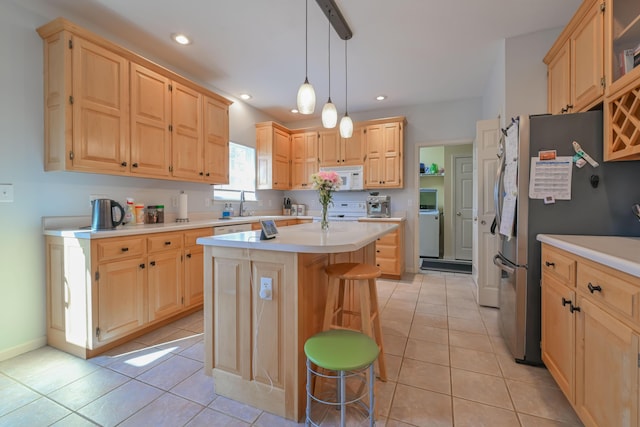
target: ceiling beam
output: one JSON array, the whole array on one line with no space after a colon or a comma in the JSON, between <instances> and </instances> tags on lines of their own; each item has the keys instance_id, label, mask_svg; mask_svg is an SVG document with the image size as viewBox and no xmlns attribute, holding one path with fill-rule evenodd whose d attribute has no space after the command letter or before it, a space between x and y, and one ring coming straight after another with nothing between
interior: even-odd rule
<instances>
[{"instance_id":1,"label":"ceiling beam","mask_svg":"<svg viewBox=\"0 0 640 427\"><path fill-rule=\"evenodd\" d=\"M340 10L336 4L334 0L316 0L317 3L323 11L329 20L334 29L338 35L342 40L347 40L352 38L353 34L351 30L345 20Z\"/></svg>"}]
</instances>

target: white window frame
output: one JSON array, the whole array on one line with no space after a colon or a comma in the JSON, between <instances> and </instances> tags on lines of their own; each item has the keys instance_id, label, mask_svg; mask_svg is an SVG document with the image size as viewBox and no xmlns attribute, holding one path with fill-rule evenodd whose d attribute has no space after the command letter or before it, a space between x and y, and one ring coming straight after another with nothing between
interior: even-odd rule
<instances>
[{"instance_id":1,"label":"white window frame","mask_svg":"<svg viewBox=\"0 0 640 427\"><path fill-rule=\"evenodd\" d=\"M246 201L256 201L256 193L255 195L256 185L255 175L256 169L256 148L230 141L229 144L229 184L212 185L212 199L222 201L240 201L243 195ZM240 147L247 152L245 153L250 159L234 159L234 151ZM238 173L237 177L233 174Z\"/></svg>"}]
</instances>

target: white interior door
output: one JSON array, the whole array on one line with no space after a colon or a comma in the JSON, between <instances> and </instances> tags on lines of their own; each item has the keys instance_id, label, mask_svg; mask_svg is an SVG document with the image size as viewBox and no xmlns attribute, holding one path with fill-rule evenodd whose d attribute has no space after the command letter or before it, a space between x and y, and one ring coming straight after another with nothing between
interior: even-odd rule
<instances>
[{"instance_id":1,"label":"white interior door","mask_svg":"<svg viewBox=\"0 0 640 427\"><path fill-rule=\"evenodd\" d=\"M455 172L454 197L455 203L454 207L455 211L454 229L455 237L455 259L460 260L472 260L473 223L472 219L473 199L473 158L468 156L455 157Z\"/></svg>"},{"instance_id":2,"label":"white interior door","mask_svg":"<svg viewBox=\"0 0 640 427\"><path fill-rule=\"evenodd\" d=\"M478 289L477 296L478 305L498 307L499 270L493 263L492 259L498 250L499 240L497 235L491 235L490 228L495 216L495 210L493 200L493 190L498 164L497 156L500 137L499 119L477 121L476 132L476 140L474 144L474 181L473 247L472 276Z\"/></svg>"}]
</instances>

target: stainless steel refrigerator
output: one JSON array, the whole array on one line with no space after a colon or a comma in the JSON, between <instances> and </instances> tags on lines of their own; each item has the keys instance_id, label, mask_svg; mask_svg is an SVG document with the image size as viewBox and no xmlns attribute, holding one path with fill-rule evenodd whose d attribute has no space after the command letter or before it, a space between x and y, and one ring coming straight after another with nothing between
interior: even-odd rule
<instances>
[{"instance_id":1,"label":"stainless steel refrigerator","mask_svg":"<svg viewBox=\"0 0 640 427\"><path fill-rule=\"evenodd\" d=\"M541 243L535 239L538 234L640 236L640 223L632 213L631 206L640 201L640 162L603 162L603 118L601 110L582 113L560 115L520 116L516 119L518 131L517 157L513 159L517 165L517 199L511 239L500 234L500 249L493 262L501 269L499 291L499 316L501 332L516 361L529 364L541 364L541 326L540 322L541 306ZM529 186L531 158L537 156L540 150L556 150L558 156L571 156L575 154L571 141L577 141L585 152L598 162L599 166L595 168L588 163L580 169L572 165L571 200L557 200L551 204L545 204L543 199L529 199ZM504 213L504 154L500 164L494 193L498 223Z\"/></svg>"}]
</instances>

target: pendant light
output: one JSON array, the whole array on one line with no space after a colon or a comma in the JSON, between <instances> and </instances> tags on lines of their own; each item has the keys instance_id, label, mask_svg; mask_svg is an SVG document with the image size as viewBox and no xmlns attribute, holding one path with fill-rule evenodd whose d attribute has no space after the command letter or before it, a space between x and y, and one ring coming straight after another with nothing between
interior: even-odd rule
<instances>
[{"instance_id":1,"label":"pendant light","mask_svg":"<svg viewBox=\"0 0 640 427\"><path fill-rule=\"evenodd\" d=\"M330 51L331 25L328 19L328 63L329 67L328 80L329 94L327 103L324 106L322 112L322 123L324 128L335 128L337 121L337 110L334 104L332 103L330 94L331 90L331 63L330 58L331 56Z\"/></svg>"},{"instance_id":2,"label":"pendant light","mask_svg":"<svg viewBox=\"0 0 640 427\"><path fill-rule=\"evenodd\" d=\"M300 114L313 114L315 108L316 100L315 92L312 85L308 82L308 0L306 0L305 5L305 81L300 87L297 94L297 106Z\"/></svg>"},{"instance_id":3,"label":"pendant light","mask_svg":"<svg viewBox=\"0 0 640 427\"><path fill-rule=\"evenodd\" d=\"M351 138L353 134L353 124L352 120L349 116L348 113L347 78L347 41L345 38L345 114L342 118L340 122L340 136L343 138Z\"/></svg>"}]
</instances>

